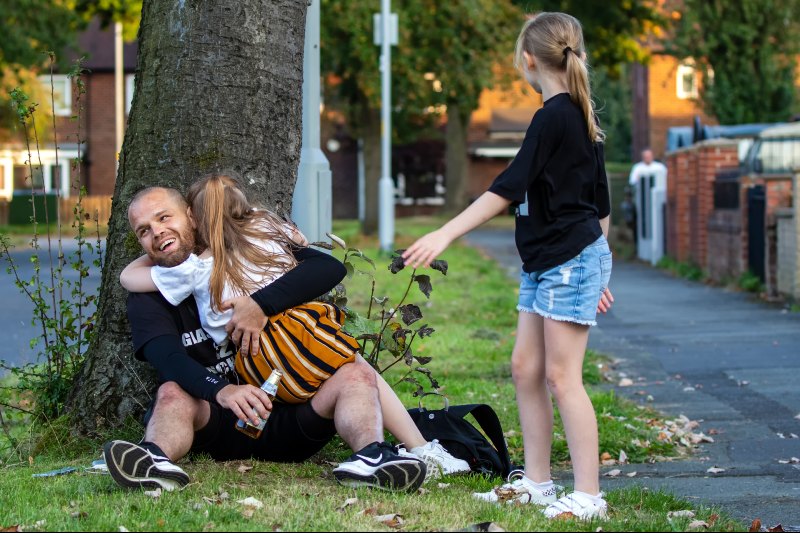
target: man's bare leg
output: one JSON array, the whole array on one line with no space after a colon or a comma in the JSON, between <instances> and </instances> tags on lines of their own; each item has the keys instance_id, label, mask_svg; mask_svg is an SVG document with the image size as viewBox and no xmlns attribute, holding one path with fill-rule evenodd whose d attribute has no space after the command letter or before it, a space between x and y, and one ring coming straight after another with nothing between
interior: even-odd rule
<instances>
[{"instance_id":1,"label":"man's bare leg","mask_svg":"<svg viewBox=\"0 0 800 533\"><path fill-rule=\"evenodd\" d=\"M204 427L210 419L210 407L208 402L194 398L174 382L166 382L159 387L153 411L145 432L145 441L154 443L173 461L177 461L186 455L191 448L195 431Z\"/></svg>"}]
</instances>

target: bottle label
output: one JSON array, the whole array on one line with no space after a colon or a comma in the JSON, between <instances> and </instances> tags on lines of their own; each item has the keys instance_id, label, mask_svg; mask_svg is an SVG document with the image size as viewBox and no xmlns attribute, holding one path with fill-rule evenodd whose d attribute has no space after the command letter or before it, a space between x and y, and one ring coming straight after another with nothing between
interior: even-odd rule
<instances>
[{"instance_id":1,"label":"bottle label","mask_svg":"<svg viewBox=\"0 0 800 533\"><path fill-rule=\"evenodd\" d=\"M273 398L277 395L278 385L267 381L262 384L261 389L265 391L271 398Z\"/></svg>"}]
</instances>

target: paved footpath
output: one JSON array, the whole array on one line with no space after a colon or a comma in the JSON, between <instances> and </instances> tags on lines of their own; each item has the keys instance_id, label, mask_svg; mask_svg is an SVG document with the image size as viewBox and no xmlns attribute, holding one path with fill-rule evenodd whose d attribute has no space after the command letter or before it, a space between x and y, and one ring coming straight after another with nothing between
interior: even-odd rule
<instances>
[{"instance_id":1,"label":"paved footpath","mask_svg":"<svg viewBox=\"0 0 800 533\"><path fill-rule=\"evenodd\" d=\"M753 296L676 278L664 272L639 263L617 261L610 281L615 303L608 314L600 318L590 337L590 347L620 360L617 369L635 380L635 386L615 389L641 403L649 394L653 399L652 406L671 417L682 414L701 423L699 430L707 434L715 428L714 443L704 445L691 460L642 465L614 466L625 473L637 471L637 477L601 478L604 489L638 484L655 489L660 487L693 501L717 505L747 524L758 517L766 527L781 523L786 529L800 530L800 464L783 464L778 461L800 456L800 430L800 317L800 314L757 301ZM510 230L485 229L472 232L466 241L484 250L516 278L520 264ZM714 475L706 471L714 465L725 471Z\"/></svg>"}]
</instances>

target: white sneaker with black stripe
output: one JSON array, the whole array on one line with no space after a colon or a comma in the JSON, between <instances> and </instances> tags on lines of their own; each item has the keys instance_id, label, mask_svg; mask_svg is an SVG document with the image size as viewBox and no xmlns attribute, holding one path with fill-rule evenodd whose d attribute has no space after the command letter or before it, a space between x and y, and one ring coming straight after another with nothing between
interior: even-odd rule
<instances>
[{"instance_id":1,"label":"white sneaker with black stripe","mask_svg":"<svg viewBox=\"0 0 800 533\"><path fill-rule=\"evenodd\" d=\"M427 469L424 461L407 454L400 455L393 446L385 442L375 442L365 447L352 455L344 462L339 464L333 471L334 477L340 484L352 487L370 487L390 491L413 491L419 488L425 479Z\"/></svg>"},{"instance_id":2,"label":"white sneaker with black stripe","mask_svg":"<svg viewBox=\"0 0 800 533\"><path fill-rule=\"evenodd\" d=\"M103 456L111 476L119 485L129 488L137 488L141 487L153 489L160 488L166 491L170 491L184 486L190 482L189 476L179 467L173 463L166 457L156 455L141 446L126 441L116 440L105 443L103 447Z\"/></svg>"}]
</instances>

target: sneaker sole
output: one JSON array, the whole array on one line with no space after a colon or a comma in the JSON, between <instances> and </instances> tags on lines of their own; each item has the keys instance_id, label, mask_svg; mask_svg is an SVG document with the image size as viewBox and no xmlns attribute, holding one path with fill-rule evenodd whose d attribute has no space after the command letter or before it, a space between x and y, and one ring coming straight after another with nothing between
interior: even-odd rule
<instances>
[{"instance_id":1,"label":"sneaker sole","mask_svg":"<svg viewBox=\"0 0 800 533\"><path fill-rule=\"evenodd\" d=\"M389 491L413 491L418 489L425 480L425 469L423 461L393 462L379 467L371 474L361 474L344 469L334 470L334 476L338 483L351 487L369 487Z\"/></svg>"},{"instance_id":2,"label":"sneaker sole","mask_svg":"<svg viewBox=\"0 0 800 533\"><path fill-rule=\"evenodd\" d=\"M127 488L148 488L153 489L160 488L166 491L171 491L189 483L188 475L178 472L167 472L160 470L156 470L159 477L151 477L150 473L154 466L152 459L148 453L137 446L132 446L128 443L121 441L112 441L104 445L103 454L108 470L113 479L120 485Z\"/></svg>"}]
</instances>

